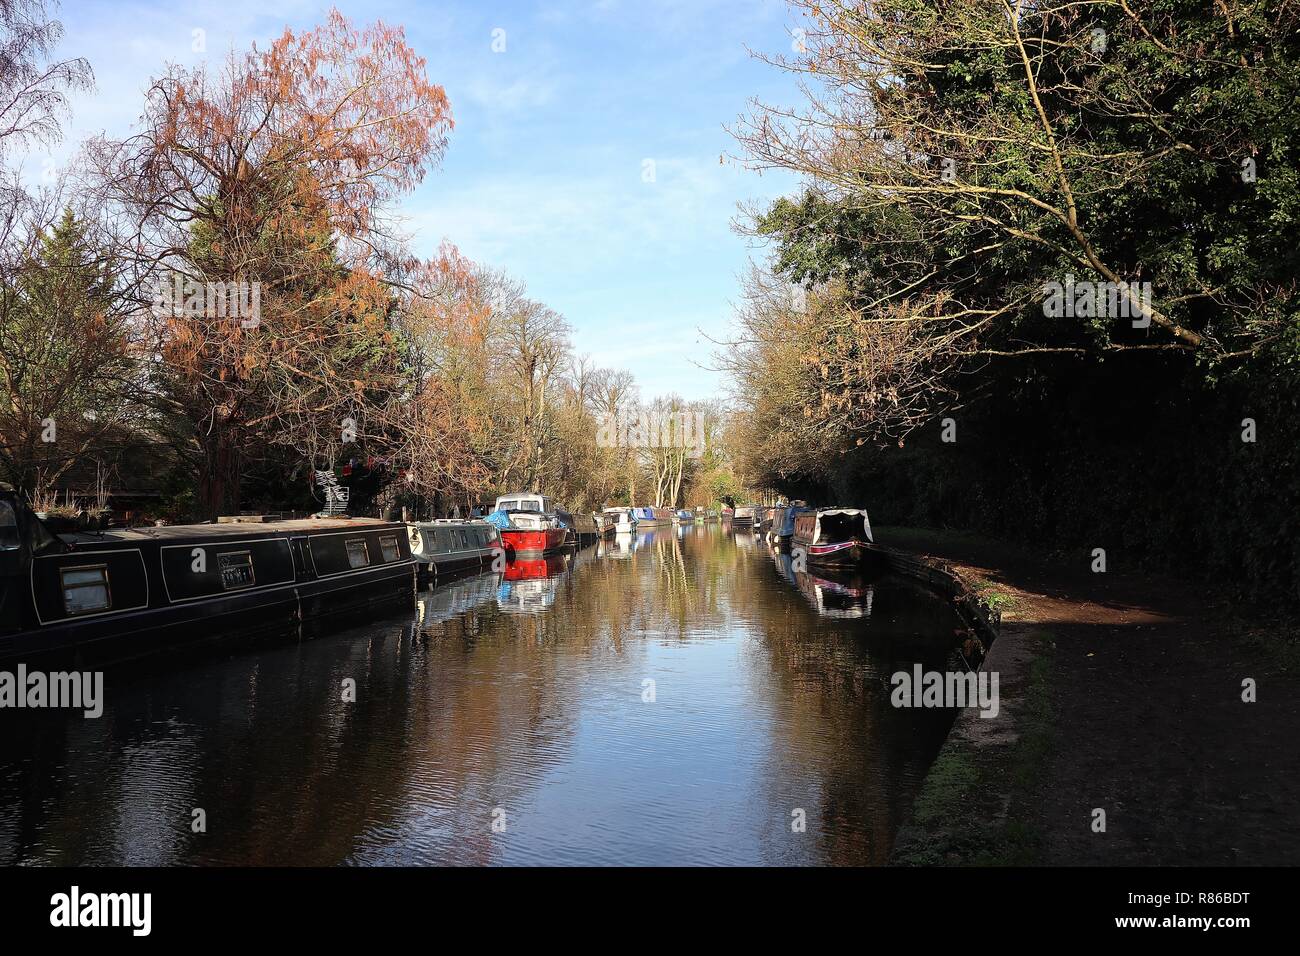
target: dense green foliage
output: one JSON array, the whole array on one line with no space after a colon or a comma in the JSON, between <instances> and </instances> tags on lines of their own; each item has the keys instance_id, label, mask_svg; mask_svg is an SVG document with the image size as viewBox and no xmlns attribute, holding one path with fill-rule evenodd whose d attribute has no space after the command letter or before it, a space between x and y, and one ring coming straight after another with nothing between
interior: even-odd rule
<instances>
[{"instance_id":1,"label":"dense green foliage","mask_svg":"<svg viewBox=\"0 0 1300 956\"><path fill-rule=\"evenodd\" d=\"M1086 2L1063 8L1018 7L1014 19L998 4L886 0L863 8L806 11L816 24L806 56L789 65L821 85L803 126L766 117L742 137L756 158L805 173L806 193L774 204L753 225L774 244L770 277L746 314L751 343L733 363L745 409L750 481L802 497L861 500L881 522L960 527L1081 554L1106 547L1112 572L1154 568L1213 575L1244 597L1300 599L1300 423L1300 303L1295 278L1300 268L1300 12L1283 2L1211 4L1161 0L1129 5ZM1111 312L1054 314L1045 306L1049 283L1074 281L1151 283L1150 328ZM804 289L809 306L789 308L770 293L781 282Z\"/></svg>"}]
</instances>

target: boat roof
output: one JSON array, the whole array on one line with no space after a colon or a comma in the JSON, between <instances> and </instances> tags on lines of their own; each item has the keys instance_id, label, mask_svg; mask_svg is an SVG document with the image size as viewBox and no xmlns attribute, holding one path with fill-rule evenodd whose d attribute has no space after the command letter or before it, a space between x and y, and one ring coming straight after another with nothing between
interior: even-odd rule
<instances>
[{"instance_id":1,"label":"boat roof","mask_svg":"<svg viewBox=\"0 0 1300 956\"><path fill-rule=\"evenodd\" d=\"M171 540L195 537L225 536L234 537L242 536L246 537L266 533L325 530L362 530L378 528L397 527L398 523L370 518L321 518L317 519L296 519L261 522L239 522L114 529L58 534L59 538L70 544L78 545L111 542L138 542L150 540Z\"/></svg>"},{"instance_id":2,"label":"boat roof","mask_svg":"<svg viewBox=\"0 0 1300 956\"><path fill-rule=\"evenodd\" d=\"M483 518L439 518L420 521L406 522L410 525L418 527L431 526L435 527L464 526L493 526Z\"/></svg>"}]
</instances>

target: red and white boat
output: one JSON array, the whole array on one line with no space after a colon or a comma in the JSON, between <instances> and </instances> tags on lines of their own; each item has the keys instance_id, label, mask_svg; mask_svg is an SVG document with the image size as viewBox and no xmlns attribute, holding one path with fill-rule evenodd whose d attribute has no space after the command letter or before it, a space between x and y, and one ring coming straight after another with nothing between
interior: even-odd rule
<instances>
[{"instance_id":1,"label":"red and white boat","mask_svg":"<svg viewBox=\"0 0 1300 956\"><path fill-rule=\"evenodd\" d=\"M565 546L569 531L556 516L552 500L546 496L529 492L498 497L494 511L506 513L510 526L501 528L501 541L509 559L524 558L538 558L558 552Z\"/></svg>"},{"instance_id":2,"label":"red and white boat","mask_svg":"<svg viewBox=\"0 0 1300 956\"><path fill-rule=\"evenodd\" d=\"M792 547L802 550L809 564L861 564L869 558L873 541L868 515L865 510L844 508L819 508L796 516Z\"/></svg>"}]
</instances>

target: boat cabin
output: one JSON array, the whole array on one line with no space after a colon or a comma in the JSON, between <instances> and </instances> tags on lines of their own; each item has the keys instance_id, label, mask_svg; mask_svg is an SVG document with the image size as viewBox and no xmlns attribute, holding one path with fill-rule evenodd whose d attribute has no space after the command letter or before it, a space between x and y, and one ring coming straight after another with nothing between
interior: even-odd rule
<instances>
[{"instance_id":1,"label":"boat cabin","mask_svg":"<svg viewBox=\"0 0 1300 956\"><path fill-rule=\"evenodd\" d=\"M523 511L547 514L553 513L555 509L553 501L549 496L533 493L524 492L500 497L496 500L494 511Z\"/></svg>"}]
</instances>

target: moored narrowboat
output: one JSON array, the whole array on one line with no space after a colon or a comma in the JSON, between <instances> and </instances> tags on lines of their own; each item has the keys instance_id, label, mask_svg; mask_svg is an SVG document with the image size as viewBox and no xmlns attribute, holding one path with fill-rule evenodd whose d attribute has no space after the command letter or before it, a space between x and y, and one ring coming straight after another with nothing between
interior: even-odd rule
<instances>
[{"instance_id":1,"label":"moored narrowboat","mask_svg":"<svg viewBox=\"0 0 1300 956\"><path fill-rule=\"evenodd\" d=\"M442 576L491 564L494 557L504 553L499 528L484 520L439 519L425 522L410 522L407 527L412 555L422 575Z\"/></svg>"},{"instance_id":2,"label":"moored narrowboat","mask_svg":"<svg viewBox=\"0 0 1300 956\"><path fill-rule=\"evenodd\" d=\"M804 502L796 501L782 507L778 508L768 535L769 541L780 548L787 548L792 544L797 517L809 510Z\"/></svg>"},{"instance_id":3,"label":"moored narrowboat","mask_svg":"<svg viewBox=\"0 0 1300 956\"><path fill-rule=\"evenodd\" d=\"M566 527L570 534L571 544L578 548L584 548L594 544L600 534L596 521L591 514L583 513L571 513L557 509L556 516L560 523Z\"/></svg>"},{"instance_id":4,"label":"moored narrowboat","mask_svg":"<svg viewBox=\"0 0 1300 956\"><path fill-rule=\"evenodd\" d=\"M731 523L734 528L752 528L755 523L755 514L757 510L756 506L737 506L732 514Z\"/></svg>"},{"instance_id":5,"label":"moored narrowboat","mask_svg":"<svg viewBox=\"0 0 1300 956\"><path fill-rule=\"evenodd\" d=\"M694 524L696 517L692 511L685 509L681 509L674 514L674 521L679 525L687 525Z\"/></svg>"},{"instance_id":6,"label":"moored narrowboat","mask_svg":"<svg viewBox=\"0 0 1300 956\"><path fill-rule=\"evenodd\" d=\"M53 535L12 489L0 486L0 660L71 654L103 660L141 656L223 638L244 638L290 632L353 612L414 607L415 575L406 528L399 523L357 518L308 519L259 523L188 525Z\"/></svg>"},{"instance_id":7,"label":"moored narrowboat","mask_svg":"<svg viewBox=\"0 0 1300 956\"><path fill-rule=\"evenodd\" d=\"M842 508L818 508L799 514L795 520L793 546L801 550L809 564L861 564L870 557L873 540L867 513L862 509Z\"/></svg>"},{"instance_id":8,"label":"moored narrowboat","mask_svg":"<svg viewBox=\"0 0 1300 956\"><path fill-rule=\"evenodd\" d=\"M674 513L670 509L657 506L646 506L633 509L638 527L643 528L670 526L674 520Z\"/></svg>"}]
</instances>

